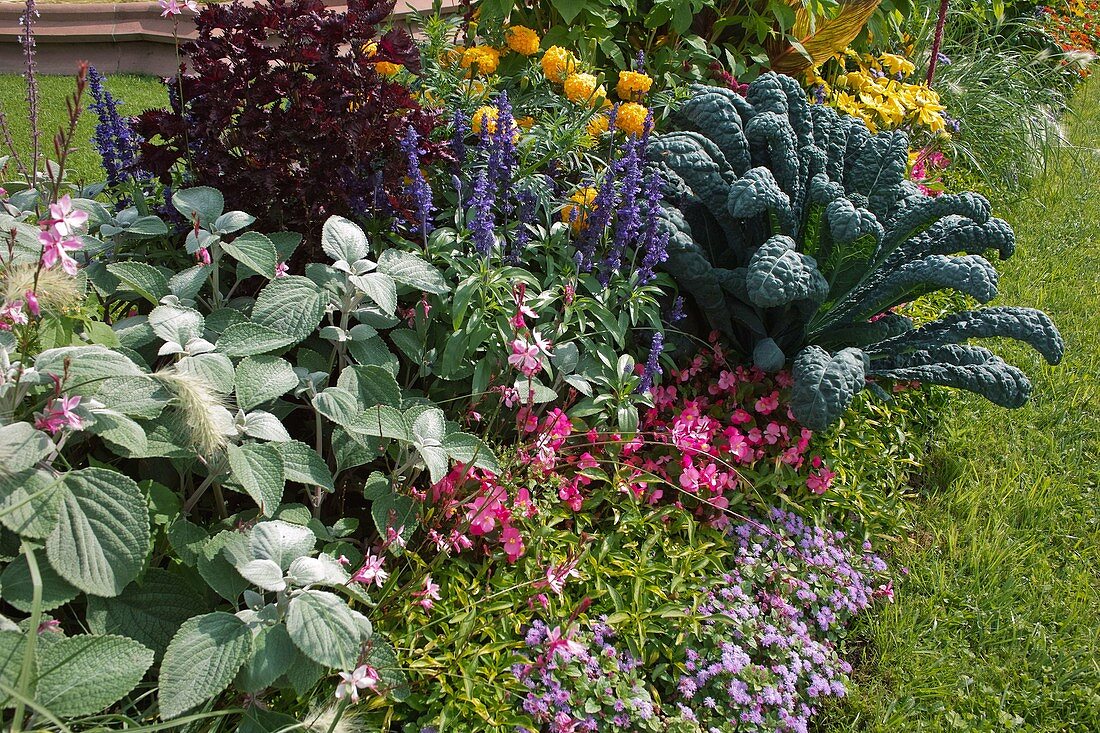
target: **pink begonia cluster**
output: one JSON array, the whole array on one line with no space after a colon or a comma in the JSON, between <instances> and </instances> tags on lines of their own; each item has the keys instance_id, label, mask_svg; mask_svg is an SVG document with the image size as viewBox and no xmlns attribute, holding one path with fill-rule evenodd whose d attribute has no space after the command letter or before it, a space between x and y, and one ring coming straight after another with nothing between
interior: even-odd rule
<instances>
[{"instance_id":1,"label":"pink begonia cluster","mask_svg":"<svg viewBox=\"0 0 1100 733\"><path fill-rule=\"evenodd\" d=\"M642 414L639 432L629 440L615 434L602 436L593 430L578 431L565 413L555 408L540 421L527 406L518 410L518 430L529 439L519 456L547 474L554 473L563 480L557 495L573 512L582 510L589 488L612 452L620 469L617 488L649 503L672 502L693 511L702 518L724 525L731 494L749 488L745 472L763 469L787 471L792 483L799 482L816 495L828 490L835 475L819 456L808 454L813 433L796 422L785 397L792 382L785 371L770 377L757 369L727 364L720 347L714 344L682 370L672 370L668 383L652 388L653 407Z\"/></svg>"},{"instance_id":2,"label":"pink begonia cluster","mask_svg":"<svg viewBox=\"0 0 1100 733\"><path fill-rule=\"evenodd\" d=\"M428 537L442 553L459 553L476 547L488 555L498 546L503 552L509 563L515 563L524 553L526 548L516 520L535 516L537 510L527 489L521 488L512 492L498 481L492 473L458 463L443 479L417 498L434 508L428 528Z\"/></svg>"}]
</instances>

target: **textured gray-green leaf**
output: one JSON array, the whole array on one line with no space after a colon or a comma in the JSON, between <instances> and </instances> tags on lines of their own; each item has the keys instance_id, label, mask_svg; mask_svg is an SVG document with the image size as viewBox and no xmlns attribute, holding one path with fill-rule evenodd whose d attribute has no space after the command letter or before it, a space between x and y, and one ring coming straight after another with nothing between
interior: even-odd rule
<instances>
[{"instance_id":1,"label":"textured gray-green leaf","mask_svg":"<svg viewBox=\"0 0 1100 733\"><path fill-rule=\"evenodd\" d=\"M300 651L315 662L330 668L349 670L353 668L359 655L360 643L360 630L345 601L335 594L324 591L308 590L293 597L288 606L286 623L291 639Z\"/></svg>"},{"instance_id":2,"label":"textured gray-green leaf","mask_svg":"<svg viewBox=\"0 0 1100 733\"><path fill-rule=\"evenodd\" d=\"M89 626L98 634L120 634L134 639L152 650L158 657L162 656L171 640L185 621L208 610L208 605L201 592L186 579L176 574L157 568L150 568L138 582L131 583L115 598L89 597L87 615Z\"/></svg>"},{"instance_id":3,"label":"textured gray-green leaf","mask_svg":"<svg viewBox=\"0 0 1100 733\"><path fill-rule=\"evenodd\" d=\"M73 585L92 595L115 596L140 573L149 550L150 536L148 511L144 494L133 480L118 472L103 468L87 468L65 474L64 489L57 525L45 543L51 565Z\"/></svg>"},{"instance_id":4,"label":"textured gray-green leaf","mask_svg":"<svg viewBox=\"0 0 1100 733\"><path fill-rule=\"evenodd\" d=\"M123 636L103 636L79 635L62 639L42 647L38 653L36 702L60 717L74 717L98 713L113 704L129 693L139 684L154 660L153 651L134 640Z\"/></svg>"},{"instance_id":5,"label":"textured gray-green leaf","mask_svg":"<svg viewBox=\"0 0 1100 733\"><path fill-rule=\"evenodd\" d=\"M245 358L237 366L235 376L237 402L238 406L247 411L263 403L281 396L298 385L298 378L289 362L279 357L259 355Z\"/></svg>"},{"instance_id":6,"label":"textured gray-green leaf","mask_svg":"<svg viewBox=\"0 0 1100 733\"><path fill-rule=\"evenodd\" d=\"M324 293L309 279L299 276L287 276L270 282L259 294L251 315L252 322L293 339L294 343L300 342L313 333L323 317L327 299Z\"/></svg>"},{"instance_id":7,"label":"textured gray-green leaf","mask_svg":"<svg viewBox=\"0 0 1100 733\"><path fill-rule=\"evenodd\" d=\"M226 449L232 476L255 501L265 516L270 516L281 502L285 482L280 452L273 446L251 443L240 446L230 445Z\"/></svg>"},{"instance_id":8,"label":"textured gray-green leaf","mask_svg":"<svg viewBox=\"0 0 1100 733\"><path fill-rule=\"evenodd\" d=\"M165 720L177 717L220 694L226 688L249 657L252 643L252 633L243 621L228 613L215 612L193 618L184 623L167 648L160 670L159 681L160 717Z\"/></svg>"}]
</instances>

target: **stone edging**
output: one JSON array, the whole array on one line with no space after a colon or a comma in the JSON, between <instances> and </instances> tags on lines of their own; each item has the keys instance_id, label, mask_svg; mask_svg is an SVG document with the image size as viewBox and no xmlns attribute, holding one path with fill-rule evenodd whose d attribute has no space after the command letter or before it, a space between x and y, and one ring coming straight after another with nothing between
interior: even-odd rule
<instances>
[{"instance_id":1,"label":"stone edging","mask_svg":"<svg viewBox=\"0 0 1100 733\"><path fill-rule=\"evenodd\" d=\"M192 15L188 10L175 18L161 18L161 8L154 2L128 3L46 4L38 5L39 15L35 27L38 71L48 74L73 74L77 60L88 60L102 73L129 73L167 76L174 73L177 66L175 47L177 35L182 40L195 37ZM20 2L0 2L0 73L19 73L23 71L22 49L19 43L21 28L18 21L26 6ZM412 11L426 11L432 8L432 0L399 0L396 15L400 17ZM444 8L458 6L457 0L443 0ZM325 2L335 8L345 7L339 0Z\"/></svg>"}]
</instances>

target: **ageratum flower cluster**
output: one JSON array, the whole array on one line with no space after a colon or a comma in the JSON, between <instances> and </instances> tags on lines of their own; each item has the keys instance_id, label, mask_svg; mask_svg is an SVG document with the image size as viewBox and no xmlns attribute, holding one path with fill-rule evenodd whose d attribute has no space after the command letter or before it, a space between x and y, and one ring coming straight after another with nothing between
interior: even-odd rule
<instances>
[{"instance_id":1,"label":"ageratum flower cluster","mask_svg":"<svg viewBox=\"0 0 1100 733\"><path fill-rule=\"evenodd\" d=\"M682 715L707 730L807 732L810 716L815 713L820 699L844 696L851 666L840 657L835 640L843 638L846 626L855 615L868 608L876 597L892 598L892 586L883 582L886 565L864 542L861 553L850 551L844 534L805 524L798 516L776 509L770 513L770 527L744 522L729 534L738 547L733 569L710 586L704 604L686 611L699 623L687 643L684 671L679 680L677 705Z\"/></svg>"},{"instance_id":2,"label":"ageratum flower cluster","mask_svg":"<svg viewBox=\"0 0 1100 733\"><path fill-rule=\"evenodd\" d=\"M604 731L667 731L656 705L640 674L643 670L639 660L614 645L614 632L606 623L593 623L590 630L582 630L575 626L563 630L559 625L552 628L537 620L525 636L527 662L514 664L513 673L528 689L522 704L523 710L541 725L540 730L554 733Z\"/></svg>"}]
</instances>

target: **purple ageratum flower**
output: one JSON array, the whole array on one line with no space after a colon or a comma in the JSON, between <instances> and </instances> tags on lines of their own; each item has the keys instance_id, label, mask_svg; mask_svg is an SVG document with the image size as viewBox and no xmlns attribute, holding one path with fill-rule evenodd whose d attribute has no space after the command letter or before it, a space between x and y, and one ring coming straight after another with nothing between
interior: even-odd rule
<instances>
[{"instance_id":1,"label":"purple ageratum flower","mask_svg":"<svg viewBox=\"0 0 1100 733\"><path fill-rule=\"evenodd\" d=\"M406 189L416 208L417 220L413 225L413 231L420 231L425 239L431 232L432 228L431 219L434 208L432 191L421 170L420 161L419 136L414 127L410 125L400 143L400 147L406 158L408 183Z\"/></svg>"},{"instance_id":2,"label":"purple ageratum flower","mask_svg":"<svg viewBox=\"0 0 1100 733\"><path fill-rule=\"evenodd\" d=\"M495 243L495 216L493 208L495 197L487 172L482 170L475 181L469 207L473 208L473 218L469 225L475 249L480 254L486 257L490 255Z\"/></svg>"},{"instance_id":3,"label":"purple ageratum flower","mask_svg":"<svg viewBox=\"0 0 1100 733\"><path fill-rule=\"evenodd\" d=\"M654 379L659 375L663 373L660 363L659 358L663 350L664 342L664 337L662 331L655 331L653 335L647 360L639 383L636 390L639 393L645 393L651 390L653 385Z\"/></svg>"},{"instance_id":4,"label":"purple ageratum flower","mask_svg":"<svg viewBox=\"0 0 1100 733\"><path fill-rule=\"evenodd\" d=\"M951 59L942 52L937 52L937 64L948 66L952 63Z\"/></svg>"}]
</instances>

